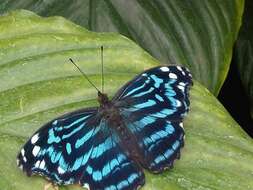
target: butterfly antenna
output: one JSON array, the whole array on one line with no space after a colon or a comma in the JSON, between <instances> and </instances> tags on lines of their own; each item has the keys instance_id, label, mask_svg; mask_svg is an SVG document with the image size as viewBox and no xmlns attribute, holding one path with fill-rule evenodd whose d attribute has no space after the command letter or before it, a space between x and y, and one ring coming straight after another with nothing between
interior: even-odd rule
<instances>
[{"instance_id":1,"label":"butterfly antenna","mask_svg":"<svg viewBox=\"0 0 253 190\"><path fill-rule=\"evenodd\" d=\"M78 69L85 78L97 91L101 93L99 89L93 84L87 76L80 68L71 58L69 58L70 62Z\"/></svg>"},{"instance_id":2,"label":"butterfly antenna","mask_svg":"<svg viewBox=\"0 0 253 190\"><path fill-rule=\"evenodd\" d=\"M104 93L104 72L103 59L103 46L101 46L101 72L102 76L101 81L102 89L102 93Z\"/></svg>"}]
</instances>

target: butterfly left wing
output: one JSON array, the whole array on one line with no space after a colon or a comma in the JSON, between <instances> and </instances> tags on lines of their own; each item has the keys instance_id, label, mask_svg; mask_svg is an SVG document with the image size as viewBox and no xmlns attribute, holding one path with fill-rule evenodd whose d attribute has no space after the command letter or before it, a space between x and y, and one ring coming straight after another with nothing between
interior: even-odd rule
<instances>
[{"instance_id":1,"label":"butterfly left wing","mask_svg":"<svg viewBox=\"0 0 253 190\"><path fill-rule=\"evenodd\" d=\"M46 177L55 184L76 184L93 189L113 189L126 190L135 189L139 186L144 184L144 175L142 171L127 155L118 144L120 140L116 133L109 128L105 120L102 119L96 109L84 109L84 110L73 112L58 118L48 123L34 134L23 147L17 157L18 166L29 175L38 174Z\"/></svg>"},{"instance_id":2,"label":"butterfly left wing","mask_svg":"<svg viewBox=\"0 0 253 190\"><path fill-rule=\"evenodd\" d=\"M140 147L144 150L143 160L140 161L144 167L154 172L159 172L173 165L173 161L180 156L180 149L184 143L184 133L182 121L189 109L189 96L188 92L189 88L192 84L192 80L190 72L185 68L178 66L164 66L153 68L142 73L123 87L112 100L119 109L125 124L127 127L136 138Z\"/></svg>"},{"instance_id":3,"label":"butterfly left wing","mask_svg":"<svg viewBox=\"0 0 253 190\"><path fill-rule=\"evenodd\" d=\"M74 177L63 175L67 171L69 167L74 165L76 160L82 156L89 152L90 147L88 146L81 151L80 153L79 148L75 147L77 140L81 137L86 135L86 141L91 143L94 136L97 132L97 125L94 121L97 111L95 108L88 110L82 110L70 113L62 116L51 121L46 124L33 134L33 136L29 139L21 150L17 157L17 162L19 167L29 176L35 174L37 174L45 176L51 181L58 184L69 184L76 183L78 179L79 170L73 170L72 173Z\"/></svg>"}]
</instances>

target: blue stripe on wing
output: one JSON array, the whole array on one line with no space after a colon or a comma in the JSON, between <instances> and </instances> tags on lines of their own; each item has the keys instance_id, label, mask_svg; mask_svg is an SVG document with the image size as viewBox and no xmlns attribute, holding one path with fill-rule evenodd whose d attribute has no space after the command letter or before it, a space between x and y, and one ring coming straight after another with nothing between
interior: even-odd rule
<instances>
[{"instance_id":1,"label":"blue stripe on wing","mask_svg":"<svg viewBox=\"0 0 253 190\"><path fill-rule=\"evenodd\" d=\"M140 167L131 160L118 144L120 139L115 132L111 131L106 122L97 115L97 110L92 110L86 111L84 110L80 112L74 112L50 122L36 132L33 136L24 146L18 156L18 164L28 175L39 174L45 176L51 181L58 184L73 184L77 183L83 186L92 189L107 189L128 190L135 189L140 185L144 185L144 175Z\"/></svg>"}]
</instances>

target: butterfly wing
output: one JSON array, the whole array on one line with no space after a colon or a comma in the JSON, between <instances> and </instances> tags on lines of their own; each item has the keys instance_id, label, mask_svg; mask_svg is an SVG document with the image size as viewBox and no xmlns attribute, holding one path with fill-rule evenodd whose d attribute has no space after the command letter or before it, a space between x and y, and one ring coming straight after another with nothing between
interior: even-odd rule
<instances>
[{"instance_id":1,"label":"butterfly wing","mask_svg":"<svg viewBox=\"0 0 253 190\"><path fill-rule=\"evenodd\" d=\"M21 150L17 157L18 166L29 175L38 174L46 177L51 181L57 184L74 184L78 183L82 186L92 189L118 189L120 190L135 189L140 185L144 185L144 176L141 169L131 160L118 144L120 140L116 133L109 128L107 122L103 120L96 109L83 109L85 110L76 111L58 118L48 123L37 131L28 141Z\"/></svg>"},{"instance_id":2,"label":"butterfly wing","mask_svg":"<svg viewBox=\"0 0 253 190\"><path fill-rule=\"evenodd\" d=\"M189 109L189 96L188 92L189 88L192 84L192 80L191 75L187 69L179 66L163 66L151 69L144 72L128 83L117 93L113 100L118 108L126 126L136 138L140 147L144 150L143 160L140 161L144 167L154 172L159 172L173 165L173 161L180 156L180 149L184 144L184 133L182 121Z\"/></svg>"}]
</instances>

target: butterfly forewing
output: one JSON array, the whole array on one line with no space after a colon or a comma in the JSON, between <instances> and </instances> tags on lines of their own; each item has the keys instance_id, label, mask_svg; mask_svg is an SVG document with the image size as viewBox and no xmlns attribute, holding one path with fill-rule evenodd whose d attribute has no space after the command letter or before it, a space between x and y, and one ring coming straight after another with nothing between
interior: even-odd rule
<instances>
[{"instance_id":1,"label":"butterfly forewing","mask_svg":"<svg viewBox=\"0 0 253 190\"><path fill-rule=\"evenodd\" d=\"M67 172L71 170L75 177L77 171L74 168L70 169L74 164L77 159L85 155L89 152L90 148L88 147L82 147L82 152L80 152L81 142L80 144L76 143L79 142L81 137L85 137L86 143L93 144L93 137L96 133L98 123L97 123L95 118L97 110L96 109L92 110L87 110L75 112L65 115L50 122L45 125L36 132L32 137L24 146L21 151L18 157L19 166L29 175L36 173L38 173L46 176L56 183L65 183L63 184L73 183L76 179L72 178L71 176L67 176ZM64 177L60 174L64 173ZM79 145L80 147L76 146Z\"/></svg>"},{"instance_id":2,"label":"butterfly forewing","mask_svg":"<svg viewBox=\"0 0 253 190\"><path fill-rule=\"evenodd\" d=\"M154 114L155 117L159 117L167 119L171 121L174 120L182 120L184 115L186 114L189 109L189 88L192 84L191 74L185 68L178 66L177 67L173 66L164 67L157 67L149 70L139 75L134 79L126 84L113 99L118 107L122 107L121 110L129 113L133 115L136 113L142 113L141 117L145 115L153 116L150 114ZM164 112L164 117L161 116Z\"/></svg>"}]
</instances>

